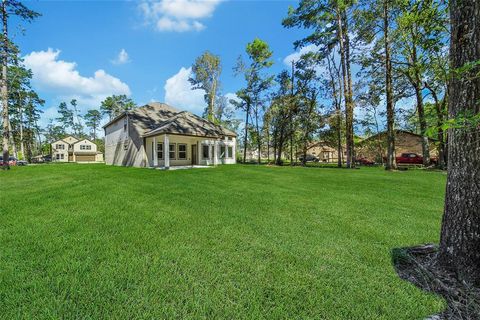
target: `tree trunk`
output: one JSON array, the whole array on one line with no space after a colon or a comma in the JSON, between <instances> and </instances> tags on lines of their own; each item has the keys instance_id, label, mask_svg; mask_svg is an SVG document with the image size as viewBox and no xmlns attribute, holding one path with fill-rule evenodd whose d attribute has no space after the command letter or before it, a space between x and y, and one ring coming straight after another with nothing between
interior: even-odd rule
<instances>
[{"instance_id":1,"label":"tree trunk","mask_svg":"<svg viewBox=\"0 0 480 320\"><path fill-rule=\"evenodd\" d=\"M345 97L347 103L346 116L346 131L347 163L347 168L355 168L355 157L354 134L353 122L354 120L354 110L353 95L352 82L350 62L350 44L348 30L348 20L344 18L345 34L344 32L345 42L345 61L346 63L348 96Z\"/></svg>"},{"instance_id":2,"label":"tree trunk","mask_svg":"<svg viewBox=\"0 0 480 320\"><path fill-rule=\"evenodd\" d=\"M354 166L352 159L353 155L353 110L351 86L350 68L348 60L349 54L349 49L346 42L343 30L344 28L343 13L337 5L336 11L337 19L337 37L339 42L340 52L340 57L342 72L343 87L345 104L346 128L346 167L350 168ZM347 56L347 48L348 49L348 58Z\"/></svg>"},{"instance_id":3,"label":"tree trunk","mask_svg":"<svg viewBox=\"0 0 480 320\"><path fill-rule=\"evenodd\" d=\"M437 167L443 170L446 166L446 157L445 140L445 136L443 127L445 120L444 114L445 104L448 98L448 94L443 98L441 102L440 102L437 94L435 90L425 81L425 86L431 93L434 100L435 107L437 119L437 129L438 151L438 158Z\"/></svg>"},{"instance_id":4,"label":"tree trunk","mask_svg":"<svg viewBox=\"0 0 480 320\"><path fill-rule=\"evenodd\" d=\"M270 162L270 136L269 131L267 126L266 134L266 138L267 154L267 164L271 163Z\"/></svg>"},{"instance_id":5,"label":"tree trunk","mask_svg":"<svg viewBox=\"0 0 480 320\"><path fill-rule=\"evenodd\" d=\"M427 128L427 124L425 116L425 112L424 108L422 90L420 86L421 81L416 76L416 83L414 84L415 94L417 102L417 109L419 121L420 129L420 134L422 137L422 148L423 166L430 166L430 154L428 138L426 134Z\"/></svg>"},{"instance_id":6,"label":"tree trunk","mask_svg":"<svg viewBox=\"0 0 480 320\"><path fill-rule=\"evenodd\" d=\"M283 133L281 133L278 143L277 153L276 164L281 166L282 162L281 158L283 149L284 139Z\"/></svg>"},{"instance_id":7,"label":"tree trunk","mask_svg":"<svg viewBox=\"0 0 480 320\"><path fill-rule=\"evenodd\" d=\"M340 169L342 166L342 147L341 126L341 116L342 118L341 109L341 92L340 87L337 92L337 88L334 74L334 70L338 70L337 69L334 58L334 56L331 60L329 55L327 55L327 60L330 79L332 89L332 93L336 116L336 124L337 128L336 132L337 136L337 165ZM339 79L338 72L337 74ZM341 86L339 83L339 87Z\"/></svg>"},{"instance_id":8,"label":"tree trunk","mask_svg":"<svg viewBox=\"0 0 480 320\"><path fill-rule=\"evenodd\" d=\"M243 163L246 163L247 144L248 128L248 122L250 109L250 105L247 101L246 110L246 114L245 129L244 144L244 148Z\"/></svg>"},{"instance_id":9,"label":"tree trunk","mask_svg":"<svg viewBox=\"0 0 480 320\"><path fill-rule=\"evenodd\" d=\"M1 85L0 92L3 110L2 114L3 124L3 144L2 142L3 149L3 169L9 169L9 165L8 161L9 157L9 144L10 132L9 128L8 99L7 76L8 50L8 30L7 26L8 18L6 8L7 5L6 0L2 0L2 12L3 32L2 55L2 64Z\"/></svg>"},{"instance_id":10,"label":"tree trunk","mask_svg":"<svg viewBox=\"0 0 480 320\"><path fill-rule=\"evenodd\" d=\"M208 114L207 116L208 120L213 122L215 121L214 112L214 108L216 92L216 80L213 81L212 91L210 95L210 99L208 109Z\"/></svg>"},{"instance_id":11,"label":"tree trunk","mask_svg":"<svg viewBox=\"0 0 480 320\"><path fill-rule=\"evenodd\" d=\"M392 68L390 54L389 25L389 21L388 0L384 0L384 35L385 57L385 65L386 87L386 92L387 126L387 153L386 170L396 170L395 147L394 113L393 93L392 76Z\"/></svg>"},{"instance_id":12,"label":"tree trunk","mask_svg":"<svg viewBox=\"0 0 480 320\"><path fill-rule=\"evenodd\" d=\"M256 105L255 110L256 131L257 133L257 143L258 153L257 160L258 164L261 164L261 139L259 127L258 120L258 105Z\"/></svg>"},{"instance_id":13,"label":"tree trunk","mask_svg":"<svg viewBox=\"0 0 480 320\"><path fill-rule=\"evenodd\" d=\"M26 157L25 154L24 137L23 128L23 116L21 108L20 107L19 114L19 125L20 143L20 149L23 159L24 161Z\"/></svg>"},{"instance_id":14,"label":"tree trunk","mask_svg":"<svg viewBox=\"0 0 480 320\"><path fill-rule=\"evenodd\" d=\"M479 127L472 125L464 128L450 128L448 136L448 172L444 214L442 224L439 259L442 264L456 273L460 279L480 286L480 136ZM451 30L450 63L452 71L480 61L480 2L476 0L451 0L450 5ZM478 65L459 73L452 73L450 80L449 93L449 118L455 118L470 114L478 114L480 110L480 85L479 69Z\"/></svg>"},{"instance_id":15,"label":"tree trunk","mask_svg":"<svg viewBox=\"0 0 480 320\"><path fill-rule=\"evenodd\" d=\"M8 124L9 132L9 144L11 145L12 149L12 153L14 157L18 159L18 154L16 146L14 139L14 137L12 133L13 132L10 120Z\"/></svg>"}]
</instances>

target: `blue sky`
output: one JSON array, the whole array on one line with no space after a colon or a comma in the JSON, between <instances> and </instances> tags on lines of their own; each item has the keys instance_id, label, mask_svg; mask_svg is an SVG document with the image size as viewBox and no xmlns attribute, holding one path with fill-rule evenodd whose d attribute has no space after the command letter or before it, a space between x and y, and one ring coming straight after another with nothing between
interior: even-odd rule
<instances>
[{"instance_id":1,"label":"blue sky","mask_svg":"<svg viewBox=\"0 0 480 320\"><path fill-rule=\"evenodd\" d=\"M284 0L273 1L209 0L160 0L151 2L119 1L49 1L27 2L29 7L41 13L41 17L25 27L25 36L19 33L16 21L11 22L10 29L25 58L25 64L34 71L34 87L46 101L42 124L46 124L48 118L55 117L56 106L62 101L77 97L82 111L99 107L99 103L106 95L126 93L140 105L152 101L165 101L179 108L201 113L204 104L202 91L190 91L187 82L189 68L196 57L207 49L221 56L223 65L222 90L224 94L233 93L243 85L242 77L235 78L232 69L239 55L243 53L247 43L258 37L268 42L274 53L275 64L272 68L273 74L288 66L284 62L287 56L295 53L292 43L306 34L305 30L284 29L280 22L286 15L290 5L295 6L297 2Z\"/></svg>"}]
</instances>

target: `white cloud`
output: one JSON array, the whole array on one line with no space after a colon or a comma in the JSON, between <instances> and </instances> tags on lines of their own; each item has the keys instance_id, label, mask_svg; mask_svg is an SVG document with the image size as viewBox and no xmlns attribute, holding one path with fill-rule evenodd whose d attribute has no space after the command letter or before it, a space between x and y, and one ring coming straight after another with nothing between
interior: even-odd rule
<instances>
[{"instance_id":1,"label":"white cloud","mask_svg":"<svg viewBox=\"0 0 480 320\"><path fill-rule=\"evenodd\" d=\"M24 65L33 71L33 83L36 89L56 96L59 101L69 101L72 99L77 99L79 103L79 108L84 112L87 108L98 107L101 101L108 96L115 94L121 94L130 95L130 90L128 85L117 78L100 69L94 72L93 76L87 77L81 75L77 69L77 64L74 62L68 62L63 60L59 60L60 50L54 50L50 48L46 51L32 52L24 57Z\"/></svg>"},{"instance_id":2,"label":"white cloud","mask_svg":"<svg viewBox=\"0 0 480 320\"><path fill-rule=\"evenodd\" d=\"M116 58L111 61L114 64L119 65L128 63L131 61L128 54L125 49L122 48L118 54Z\"/></svg>"},{"instance_id":3,"label":"white cloud","mask_svg":"<svg viewBox=\"0 0 480 320\"><path fill-rule=\"evenodd\" d=\"M202 114L205 107L204 94L203 90L192 90L192 86L188 80L192 72L191 68L186 69L183 66L178 73L167 79L164 87L165 93L165 102L173 106L181 109L190 111L199 115Z\"/></svg>"},{"instance_id":4,"label":"white cloud","mask_svg":"<svg viewBox=\"0 0 480 320\"><path fill-rule=\"evenodd\" d=\"M221 2L223 0L161 0L157 1L145 1L139 4L139 8L147 25L152 25L159 31L172 31L176 32L199 31L205 29L205 25L199 21L206 18L211 17L216 8Z\"/></svg>"},{"instance_id":5,"label":"white cloud","mask_svg":"<svg viewBox=\"0 0 480 320\"><path fill-rule=\"evenodd\" d=\"M306 46L301 48L300 50L293 53L284 58L283 63L289 67L291 67L292 61L298 61L302 55L312 52L314 52L318 51L319 47L313 44Z\"/></svg>"}]
</instances>

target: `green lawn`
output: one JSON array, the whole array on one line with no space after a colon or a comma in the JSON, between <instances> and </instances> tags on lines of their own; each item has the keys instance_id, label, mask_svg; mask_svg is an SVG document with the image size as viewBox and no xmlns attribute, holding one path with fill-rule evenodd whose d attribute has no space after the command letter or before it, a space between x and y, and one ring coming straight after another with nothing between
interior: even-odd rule
<instances>
[{"instance_id":1,"label":"green lawn","mask_svg":"<svg viewBox=\"0 0 480 320\"><path fill-rule=\"evenodd\" d=\"M391 262L391 252L393 248L438 241L446 178L443 173L418 170L390 173L378 168L351 170L253 166L222 166L217 168L171 171L89 165L66 164L20 167L0 174L0 318L146 319L419 319L441 310L444 304L440 298L425 293L397 277Z\"/></svg>"}]
</instances>

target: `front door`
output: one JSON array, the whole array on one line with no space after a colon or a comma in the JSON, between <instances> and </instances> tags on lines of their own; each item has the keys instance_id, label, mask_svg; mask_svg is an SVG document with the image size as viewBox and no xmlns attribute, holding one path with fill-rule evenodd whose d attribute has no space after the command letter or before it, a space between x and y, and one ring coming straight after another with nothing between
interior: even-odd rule
<instances>
[{"instance_id":1,"label":"front door","mask_svg":"<svg viewBox=\"0 0 480 320\"><path fill-rule=\"evenodd\" d=\"M192 150L191 148L192 161L192 165L196 165L197 163L197 145L193 145L191 146Z\"/></svg>"}]
</instances>

